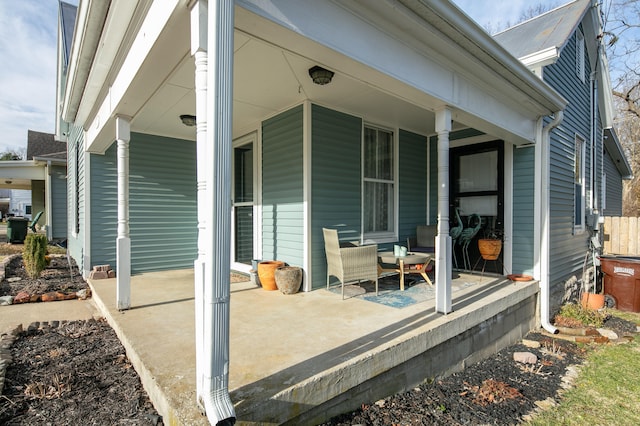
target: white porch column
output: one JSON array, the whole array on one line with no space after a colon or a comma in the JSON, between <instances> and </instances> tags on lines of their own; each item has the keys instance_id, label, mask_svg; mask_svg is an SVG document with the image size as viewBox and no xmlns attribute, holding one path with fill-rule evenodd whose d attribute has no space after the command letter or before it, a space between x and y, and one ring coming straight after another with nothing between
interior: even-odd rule
<instances>
[{"instance_id":1,"label":"white porch column","mask_svg":"<svg viewBox=\"0 0 640 426\"><path fill-rule=\"evenodd\" d=\"M212 67L207 67L206 96L206 151L204 163L205 206L204 215L204 276L203 347L204 351L202 367L203 381L201 390L207 417L211 424L228 424L236 415L228 392L229 370L230 271L231 219L231 177L232 119L234 0L217 0L208 5L207 46L211 59Z\"/></svg>"},{"instance_id":2,"label":"white porch column","mask_svg":"<svg viewBox=\"0 0 640 426\"><path fill-rule=\"evenodd\" d=\"M206 177L207 143L207 65L208 61L207 46L207 21L208 17L206 0L201 0L194 3L191 13L191 53L194 58L195 66L196 129L197 155L197 222L198 232L197 257L194 264L195 326L196 354L196 395L197 403L203 411L205 411L203 390L204 384L204 304L205 270L207 250L206 236L207 205L211 204L207 197Z\"/></svg>"},{"instance_id":3,"label":"white porch column","mask_svg":"<svg viewBox=\"0 0 640 426\"><path fill-rule=\"evenodd\" d=\"M117 158L117 175L118 207L116 253L117 305L117 310L125 310L130 308L130 300L131 250L129 222L129 156L130 124L128 119L119 115L116 120Z\"/></svg>"},{"instance_id":4,"label":"white porch column","mask_svg":"<svg viewBox=\"0 0 640 426\"><path fill-rule=\"evenodd\" d=\"M451 112L447 107L436 111L436 120L435 125L438 136L438 144L437 148L438 156L438 218L436 242L436 312L447 314L452 311L451 268L452 251L451 238L449 234L449 134L451 130Z\"/></svg>"}]
</instances>

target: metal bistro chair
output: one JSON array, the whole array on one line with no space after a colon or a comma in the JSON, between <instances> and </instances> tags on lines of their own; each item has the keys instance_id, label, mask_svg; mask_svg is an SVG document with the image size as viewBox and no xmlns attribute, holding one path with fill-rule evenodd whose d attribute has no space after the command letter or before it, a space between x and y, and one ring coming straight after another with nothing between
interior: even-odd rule
<instances>
[{"instance_id":1,"label":"metal bistro chair","mask_svg":"<svg viewBox=\"0 0 640 426\"><path fill-rule=\"evenodd\" d=\"M456 222L456 226L451 228L449 232L452 240L452 252L455 265L456 269L458 268L455 246L459 237L461 236L464 226L459 214L459 210L456 206L455 210Z\"/></svg>"},{"instance_id":2,"label":"metal bistro chair","mask_svg":"<svg viewBox=\"0 0 640 426\"><path fill-rule=\"evenodd\" d=\"M362 281L370 280L375 282L376 295L378 295L378 266L377 245L356 246L348 247L340 247L337 230L331 229L323 228L324 239L327 262L327 289L330 289L330 276L332 275L338 278L342 287L342 297L344 300L344 283L356 281L359 283Z\"/></svg>"},{"instance_id":3,"label":"metal bistro chair","mask_svg":"<svg viewBox=\"0 0 640 426\"><path fill-rule=\"evenodd\" d=\"M468 217L468 227L463 229L458 240L462 248L463 260L464 268L467 270L471 270L471 265L469 256L468 249L470 243L478 232L481 226L482 221L479 215L474 213Z\"/></svg>"},{"instance_id":4,"label":"metal bistro chair","mask_svg":"<svg viewBox=\"0 0 640 426\"><path fill-rule=\"evenodd\" d=\"M29 224L28 227L31 231L35 233L36 231L36 226L37 224L44 212L43 211L39 211Z\"/></svg>"}]
</instances>

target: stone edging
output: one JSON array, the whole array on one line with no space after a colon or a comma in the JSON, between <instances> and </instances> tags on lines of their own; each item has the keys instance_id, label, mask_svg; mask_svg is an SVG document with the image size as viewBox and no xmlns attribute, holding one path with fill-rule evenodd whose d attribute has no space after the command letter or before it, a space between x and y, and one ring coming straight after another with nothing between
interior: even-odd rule
<instances>
[{"instance_id":1,"label":"stone edging","mask_svg":"<svg viewBox=\"0 0 640 426\"><path fill-rule=\"evenodd\" d=\"M22 325L20 324L11 328L7 331L2 333L0 336L0 396L3 392L4 384L5 380L6 370L12 361L11 351L11 347L18 335L22 330Z\"/></svg>"},{"instance_id":2,"label":"stone edging","mask_svg":"<svg viewBox=\"0 0 640 426\"><path fill-rule=\"evenodd\" d=\"M3 259L2 264L0 268L0 281L4 281L6 274L6 268L9 263L15 258L23 255L19 254L12 254Z\"/></svg>"},{"instance_id":3,"label":"stone edging","mask_svg":"<svg viewBox=\"0 0 640 426\"><path fill-rule=\"evenodd\" d=\"M32 300L28 300L15 303L13 296L6 296L11 298L7 303L0 303L0 306L6 305L21 304L35 302L45 302L76 299L83 300L87 299L91 297L91 291L89 285L87 288L71 293L51 292L38 295L30 295L36 297ZM1 263L0 268L0 282L5 280L6 275L6 266L14 259L23 255L18 253L7 256ZM49 256L57 258L67 257L62 254L54 254Z\"/></svg>"}]
</instances>

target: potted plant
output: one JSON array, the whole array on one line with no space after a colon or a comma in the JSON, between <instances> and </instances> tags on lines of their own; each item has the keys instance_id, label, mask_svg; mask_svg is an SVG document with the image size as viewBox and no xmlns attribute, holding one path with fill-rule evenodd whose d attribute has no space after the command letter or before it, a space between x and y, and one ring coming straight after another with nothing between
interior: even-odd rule
<instances>
[{"instance_id":1,"label":"potted plant","mask_svg":"<svg viewBox=\"0 0 640 426\"><path fill-rule=\"evenodd\" d=\"M503 238L504 238L504 231L501 229L492 228L484 231L484 238L478 239L478 247L481 255L484 260L494 260L498 259L501 251Z\"/></svg>"},{"instance_id":2,"label":"potted plant","mask_svg":"<svg viewBox=\"0 0 640 426\"><path fill-rule=\"evenodd\" d=\"M580 302L583 307L587 309L602 309L605 305L605 294L598 294L596 291L595 272L593 267L589 267L584 271L582 279L582 293L580 298Z\"/></svg>"}]
</instances>

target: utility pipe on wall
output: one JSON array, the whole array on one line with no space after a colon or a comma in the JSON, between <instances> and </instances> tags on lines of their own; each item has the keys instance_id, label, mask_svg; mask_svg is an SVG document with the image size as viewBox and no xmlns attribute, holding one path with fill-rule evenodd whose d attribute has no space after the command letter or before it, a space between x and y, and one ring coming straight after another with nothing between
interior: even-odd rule
<instances>
[{"instance_id":1,"label":"utility pipe on wall","mask_svg":"<svg viewBox=\"0 0 640 426\"><path fill-rule=\"evenodd\" d=\"M552 121L542 128L541 143L535 146L537 147L536 159L541 166L540 205L540 216L541 220L540 233L540 258L538 263L539 269L540 295L541 304L540 308L541 324L545 330L555 335L558 331L549 321L550 313L550 280L549 267L550 259L549 252L550 246L549 242L550 234L550 193L549 189L550 181L550 132L562 122L563 118L563 111L559 111L555 113Z\"/></svg>"}]
</instances>

